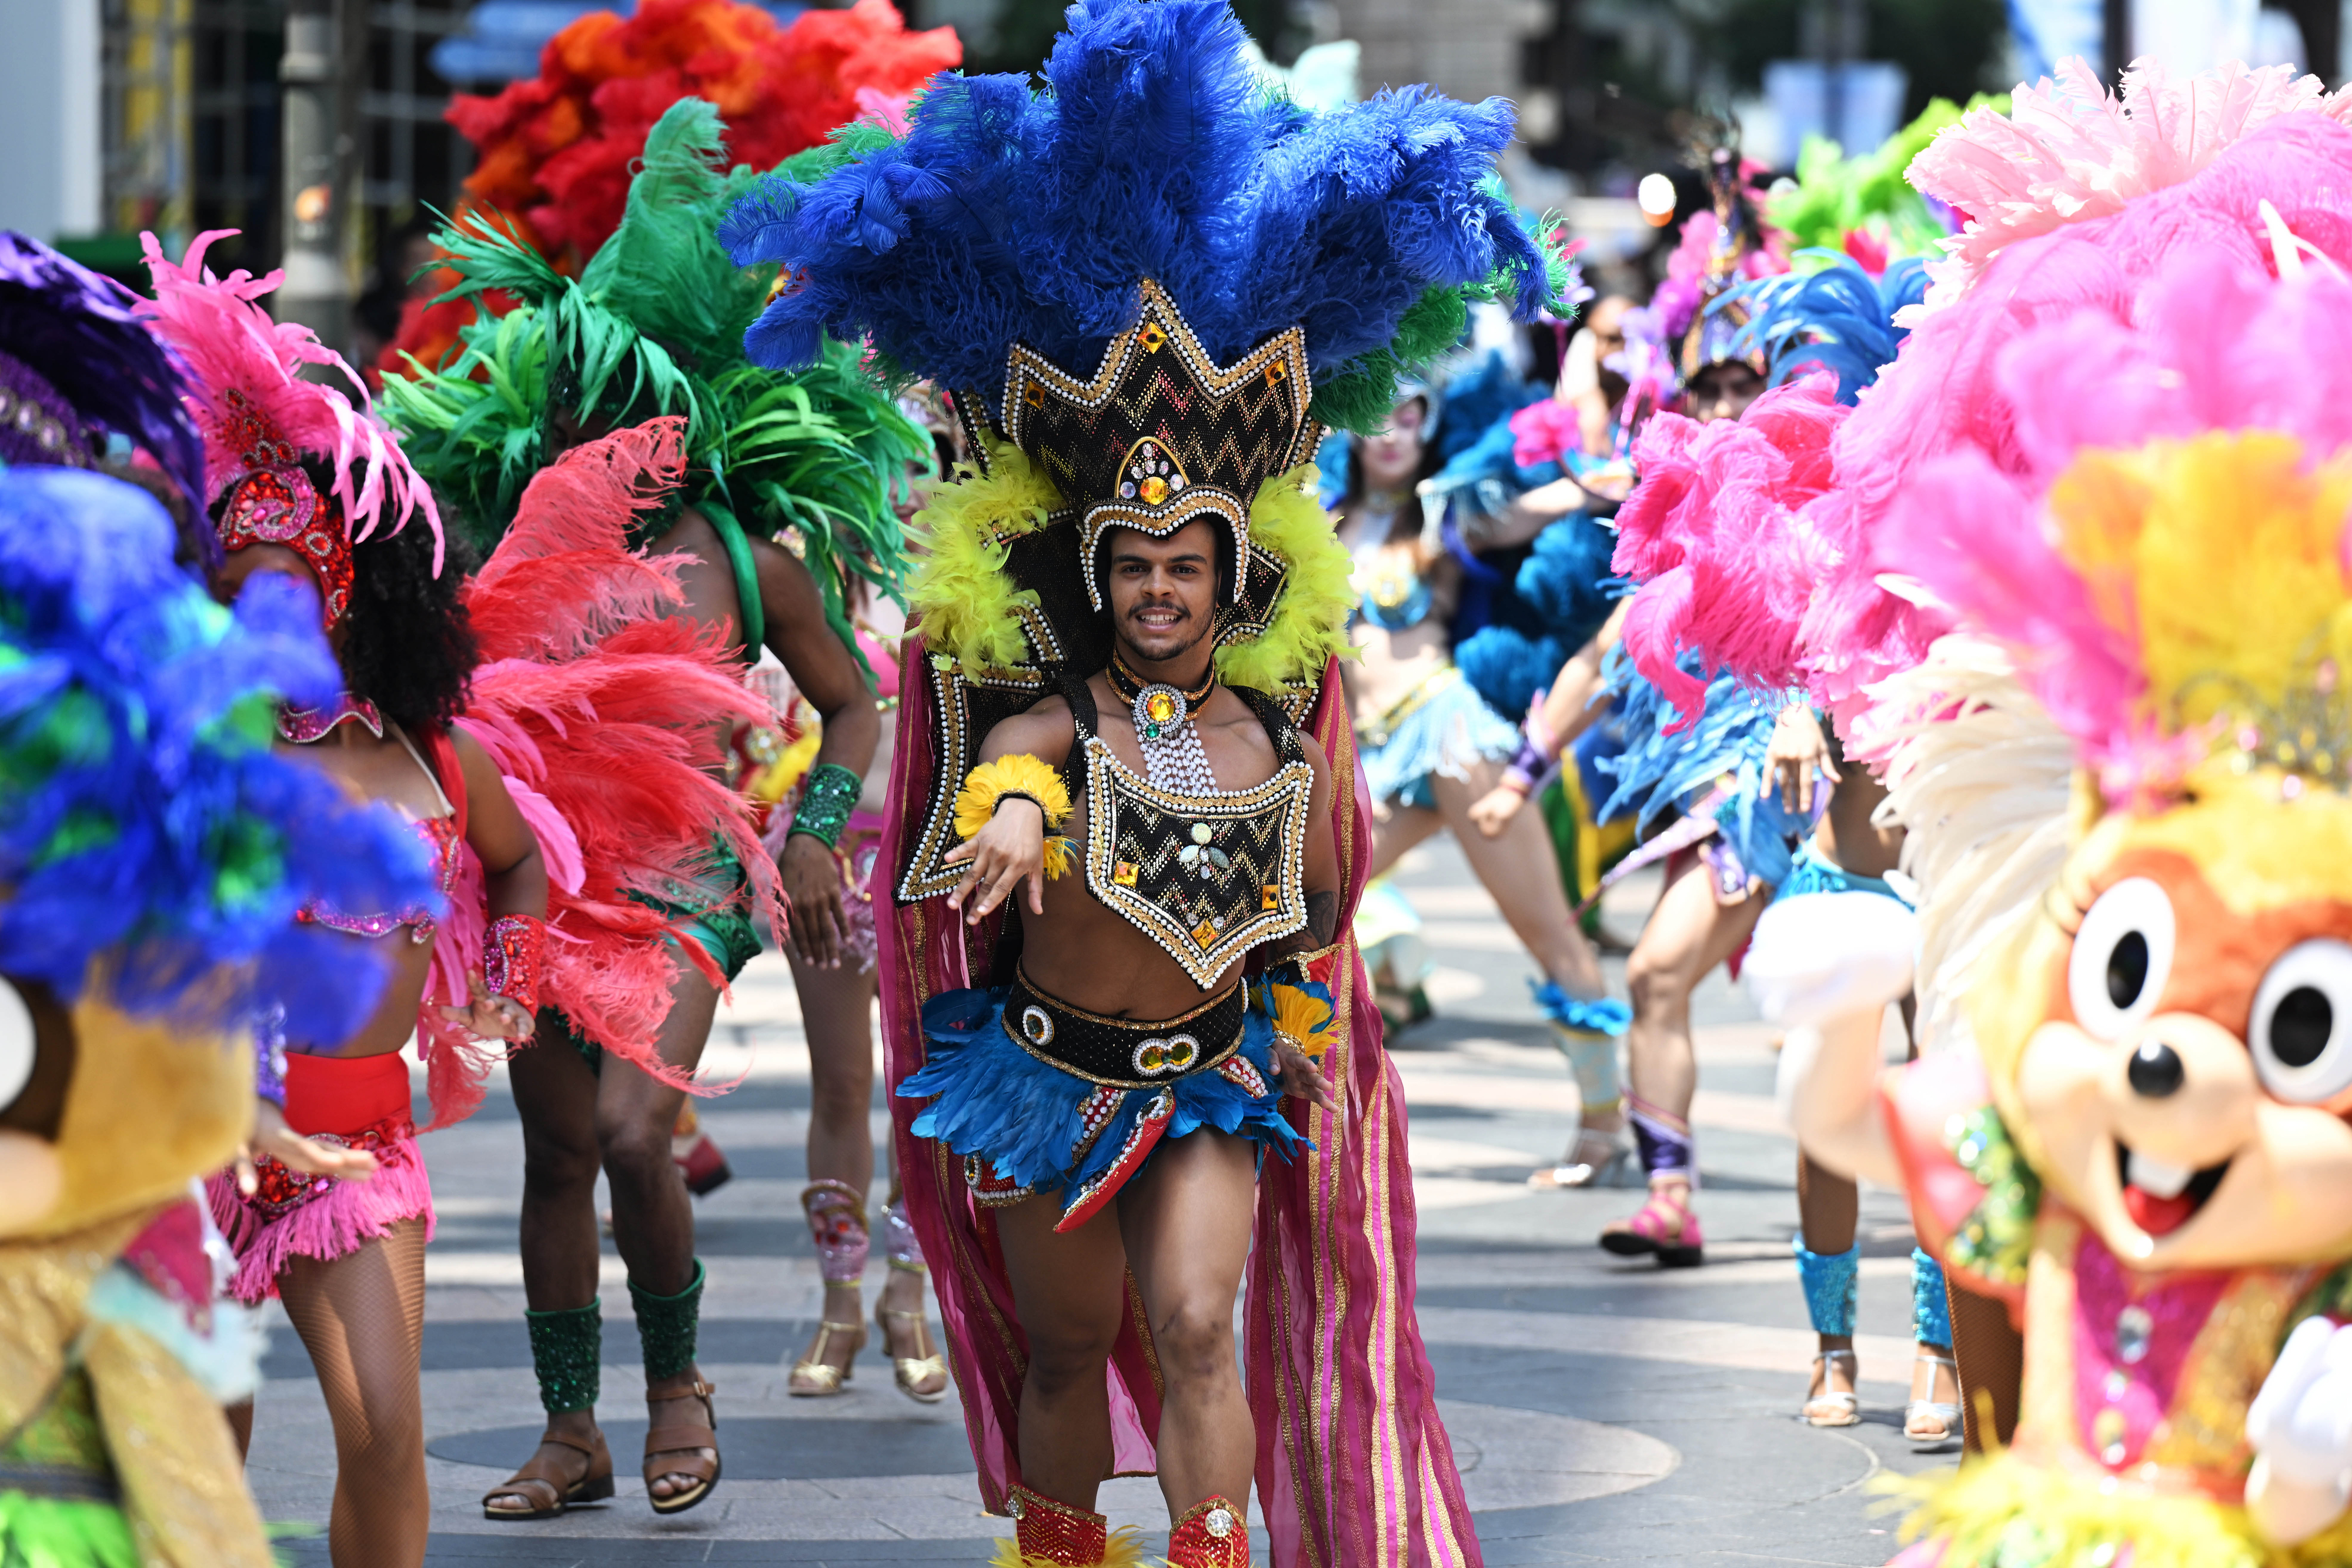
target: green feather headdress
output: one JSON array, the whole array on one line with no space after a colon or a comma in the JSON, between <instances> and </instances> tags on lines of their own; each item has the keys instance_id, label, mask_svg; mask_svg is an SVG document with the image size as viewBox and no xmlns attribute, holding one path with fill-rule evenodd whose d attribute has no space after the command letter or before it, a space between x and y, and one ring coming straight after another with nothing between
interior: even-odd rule
<instances>
[{"instance_id":1,"label":"green feather headdress","mask_svg":"<svg viewBox=\"0 0 2352 1568\"><path fill-rule=\"evenodd\" d=\"M1888 259L1942 254L1937 243L1952 232L1904 177L1909 164L1943 128L1959 123L1963 110L1940 97L1875 150L1846 157L1836 141L1808 136L1799 156L1795 189L1782 188L1765 204L1767 221L1790 235L1792 251L1842 249L1848 232L1866 229L1886 248ZM2006 102L1978 95L1968 107Z\"/></svg>"},{"instance_id":2,"label":"green feather headdress","mask_svg":"<svg viewBox=\"0 0 2352 1568\"><path fill-rule=\"evenodd\" d=\"M382 404L445 509L487 554L549 451L547 420L553 406L619 424L668 413L687 418L688 476L682 501L762 537L794 529L836 632L850 642L844 595L854 573L896 598L905 550L893 501L912 461L929 461L931 442L861 368L856 350L829 340L817 364L788 374L752 367L742 354L743 333L766 304L775 268L738 268L712 236L721 214L757 176L748 168L726 169L722 122L713 104L691 98L674 104L653 129L620 225L574 280L562 276L535 250L488 224L447 225L434 236L461 280L442 298L472 299L478 318L461 332L461 351L439 372L411 360L409 377L387 377ZM853 126L842 140L789 160L780 172L812 179L883 131ZM512 312L493 316L483 297L496 291L521 302Z\"/></svg>"}]
</instances>

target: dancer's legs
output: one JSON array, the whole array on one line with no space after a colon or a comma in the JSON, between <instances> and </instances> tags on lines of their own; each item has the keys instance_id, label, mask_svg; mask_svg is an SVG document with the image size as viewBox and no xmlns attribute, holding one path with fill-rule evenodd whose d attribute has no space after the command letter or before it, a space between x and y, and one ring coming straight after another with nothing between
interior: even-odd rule
<instances>
[{"instance_id":1,"label":"dancer's legs","mask_svg":"<svg viewBox=\"0 0 2352 1568\"><path fill-rule=\"evenodd\" d=\"M1098 1485L1110 1470L1113 1451L1105 1369L1126 1312L1126 1255L1118 1215L1103 1212L1067 1234L1054 1230L1062 1205L1053 1195L994 1210L995 1228L1028 1354L1019 1405L1017 1454L1024 1486L1069 1507L1092 1511Z\"/></svg>"},{"instance_id":2,"label":"dancer's legs","mask_svg":"<svg viewBox=\"0 0 2352 1568\"><path fill-rule=\"evenodd\" d=\"M857 1229L856 1247L819 1245L826 1283L821 1322L835 1325L830 1332L820 1326L801 1364L826 1367L835 1375L811 1377L795 1371L793 1386L810 1393L835 1393L863 1342L862 1255L875 1163L870 1121L874 1073L870 1011L876 992L876 976L845 966L827 968L806 965L794 954L791 959L812 1065L812 1107L806 1154L807 1173L816 1202L813 1220ZM830 1195L855 1196L856 1207L825 1200Z\"/></svg>"},{"instance_id":3,"label":"dancer's legs","mask_svg":"<svg viewBox=\"0 0 2352 1568\"><path fill-rule=\"evenodd\" d=\"M1393 867L1405 852L1444 829L1445 820L1436 810L1391 802L1377 815L1374 825L1373 853L1367 878L1379 876Z\"/></svg>"},{"instance_id":4,"label":"dancer's legs","mask_svg":"<svg viewBox=\"0 0 2352 1568\"><path fill-rule=\"evenodd\" d=\"M1820 1350L1802 1414L1821 1426L1850 1423L1859 1368L1852 1359L1857 1259L1853 1257L1858 1220L1858 1191L1855 1182L1816 1164L1800 1149L1796 1177L1800 1219L1800 1270Z\"/></svg>"},{"instance_id":5,"label":"dancer's legs","mask_svg":"<svg viewBox=\"0 0 2352 1568\"><path fill-rule=\"evenodd\" d=\"M669 1138L683 1095L639 1069L607 1055L593 1068L579 1051L558 1038L515 1053L509 1079L525 1135L525 1185L520 1229L526 1295L530 1311L545 1322L591 1311L597 1300L599 1239L593 1197L600 1168L611 1183L615 1239L634 1286L656 1297L677 1297L695 1281L690 1200L670 1153ZM718 991L696 971L682 966L656 1049L663 1061L689 1071L698 1061L716 1009ZM590 1385L580 1405L549 1410L549 1429L584 1443L594 1437L593 1344L585 1350ZM538 1457L558 1474L577 1477L590 1462L580 1449L544 1443ZM689 1354L685 1368L649 1377L649 1400L685 1389L696 1377ZM648 1489L665 1498L688 1484L662 1475ZM527 1508L529 1498L506 1493L502 1505ZM699 1416L698 1405L678 1415Z\"/></svg>"},{"instance_id":6,"label":"dancer's legs","mask_svg":"<svg viewBox=\"0 0 2352 1568\"><path fill-rule=\"evenodd\" d=\"M599 1076L595 1116L596 1141L613 1202L614 1244L625 1265L646 1350L649 1418L656 1424L700 1420L703 1406L689 1392L700 1377L692 1357L692 1327L699 1300L678 1301L698 1286L690 1197L671 1155L670 1134L685 1094L633 1065L606 1057ZM656 1049L661 1061L688 1072L698 1063L717 1009L718 991L698 972L683 965ZM656 1346L648 1331L649 1297L670 1301L685 1338L663 1356L680 1364L652 1364ZM688 1473L649 1471L648 1493L659 1500L691 1489L696 1479Z\"/></svg>"},{"instance_id":7,"label":"dancer's legs","mask_svg":"<svg viewBox=\"0 0 2352 1568\"><path fill-rule=\"evenodd\" d=\"M1495 786L1502 772L1501 764L1481 761L1465 779L1433 775L1432 785L1440 819L1453 832L1475 874L1493 898L1506 921L1548 977L1577 998L1602 996L1606 987L1595 951L1577 925L1560 883L1558 859L1540 812L1524 810L1515 814L1501 833L1489 839L1470 822L1469 807Z\"/></svg>"},{"instance_id":8,"label":"dancer's legs","mask_svg":"<svg viewBox=\"0 0 2352 1568\"><path fill-rule=\"evenodd\" d=\"M1213 1495L1244 1510L1255 1461L1255 1430L1234 1354L1234 1310L1248 1253L1257 1145L1239 1136L1204 1130L1160 1145L1144 1172L1120 1195L1119 1216L1126 1249L1151 1329L1154 1352L1164 1379L1158 1445L1160 1483L1172 1520Z\"/></svg>"},{"instance_id":9,"label":"dancer's legs","mask_svg":"<svg viewBox=\"0 0 2352 1568\"><path fill-rule=\"evenodd\" d=\"M1694 1166L1687 1121L1696 1082L1696 1060L1690 1023L1690 994L1707 972L1728 958L1751 932L1765 900L1753 895L1728 906L1718 902L1704 860L1693 855L1670 867L1665 888L1628 961L1627 978L1633 1016L1626 1036L1634 1119L1652 1192L1651 1203L1634 1221L1612 1225L1615 1235L1662 1226L1666 1239L1681 1234Z\"/></svg>"},{"instance_id":10,"label":"dancer's legs","mask_svg":"<svg viewBox=\"0 0 2352 1568\"><path fill-rule=\"evenodd\" d=\"M425 1299L425 1221L403 1221L356 1251L328 1262L297 1256L279 1280L281 1300L311 1359L333 1423L338 1465L329 1534L333 1568L415 1568L424 1562L430 1515L425 1476L419 1372Z\"/></svg>"}]
</instances>

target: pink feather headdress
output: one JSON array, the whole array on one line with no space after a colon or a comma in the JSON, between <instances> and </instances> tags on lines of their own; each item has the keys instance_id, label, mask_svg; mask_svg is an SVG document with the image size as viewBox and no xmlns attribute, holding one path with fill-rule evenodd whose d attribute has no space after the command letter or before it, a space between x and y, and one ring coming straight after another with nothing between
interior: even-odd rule
<instances>
[{"instance_id":1,"label":"pink feather headdress","mask_svg":"<svg viewBox=\"0 0 2352 1568\"><path fill-rule=\"evenodd\" d=\"M1944 242L1949 259L1929 265L1936 283L1920 315L1931 313L1957 298L2007 246L2020 240L2119 212L2131 201L2189 180L2243 136L2284 116L2307 112L2352 122L2352 92L2328 92L2320 79L2279 65L2253 70L2233 62L2184 79L2172 77L2154 59L2140 59L2124 72L2120 98L2107 94L2092 68L2077 57L2059 63L2055 79L2014 89L2008 115L1980 106L1939 133L1906 171L1911 184L1967 214L1962 234Z\"/></svg>"},{"instance_id":2,"label":"pink feather headdress","mask_svg":"<svg viewBox=\"0 0 2352 1568\"><path fill-rule=\"evenodd\" d=\"M1960 450L1926 465L1879 544L1883 560L1930 588L1970 625L2007 643L2035 697L2076 744L2113 802L2164 799L2216 748L2234 756L2237 771L2276 767L2291 777L2342 785L2352 731L2343 706L2352 648L2352 277L2332 264L2306 265L2292 237L2278 230L2284 279L2235 246L2190 246L2169 260L2126 320L2095 308L2048 319L2015 335L1992 371L2013 424L2007 467L1984 450Z\"/></svg>"},{"instance_id":3,"label":"pink feather headdress","mask_svg":"<svg viewBox=\"0 0 2352 1568\"><path fill-rule=\"evenodd\" d=\"M167 259L152 233L141 236L157 298L145 312L188 373L187 405L205 442L207 504L233 496L218 524L226 544L267 539L297 548L320 569L330 625L338 619L349 592L349 544L370 537L389 512L394 533L420 513L435 537L435 573L444 564L443 532L431 490L411 465L394 434L376 418L365 385L344 360L300 324L275 322L257 302L283 283L282 270L257 278L242 268L217 278L202 266L210 244L236 231L199 234L178 266ZM326 463L333 474L327 498L320 497L299 463L306 453ZM308 365L329 366L351 382L358 402L336 387L301 378Z\"/></svg>"},{"instance_id":4,"label":"pink feather headdress","mask_svg":"<svg viewBox=\"0 0 2352 1568\"><path fill-rule=\"evenodd\" d=\"M1679 653L1696 648L1710 674L1727 670L1759 692L1785 688L1803 679L1800 632L1811 583L1828 563L1812 509L1832 501L1832 436L1852 411L1837 402L1835 377L1818 373L1765 392L1738 420L1699 424L1676 413L1660 413L1646 425L1634 448L1641 481L1620 513L1612 570L1639 581L1624 626L1623 643L1636 667L1684 716L1672 729L1685 728L1699 716L1706 686L1678 667Z\"/></svg>"}]
</instances>

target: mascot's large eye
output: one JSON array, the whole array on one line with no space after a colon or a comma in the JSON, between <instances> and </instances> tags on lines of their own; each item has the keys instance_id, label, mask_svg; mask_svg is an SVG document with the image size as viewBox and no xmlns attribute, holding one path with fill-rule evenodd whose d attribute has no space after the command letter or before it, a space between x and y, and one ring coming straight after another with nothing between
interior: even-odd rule
<instances>
[{"instance_id":1,"label":"mascot's large eye","mask_svg":"<svg viewBox=\"0 0 2352 1568\"><path fill-rule=\"evenodd\" d=\"M2168 980L2175 949L2176 924L2173 909L2162 887L2149 879L2136 877L2123 880L2105 891L2086 912L2075 937L2069 963L2069 997L2076 1020L2089 1034L2111 1041L2154 1011Z\"/></svg>"},{"instance_id":2,"label":"mascot's large eye","mask_svg":"<svg viewBox=\"0 0 2352 1568\"><path fill-rule=\"evenodd\" d=\"M2258 988L2253 1005L2248 1041L2260 1079L2272 1093L2289 1102L2309 1103L2328 1100L2352 1087L2352 945L2326 938L2305 941L2291 948L2273 964Z\"/></svg>"},{"instance_id":3,"label":"mascot's large eye","mask_svg":"<svg viewBox=\"0 0 2352 1568\"><path fill-rule=\"evenodd\" d=\"M0 1113L11 1108L21 1098L31 1082L37 1059L36 1026L28 1006L14 986L0 981Z\"/></svg>"}]
</instances>

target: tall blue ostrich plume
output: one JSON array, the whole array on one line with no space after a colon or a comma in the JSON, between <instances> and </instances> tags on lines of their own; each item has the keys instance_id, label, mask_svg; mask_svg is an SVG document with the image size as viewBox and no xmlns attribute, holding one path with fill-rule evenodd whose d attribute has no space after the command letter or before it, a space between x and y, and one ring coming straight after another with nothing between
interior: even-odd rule
<instances>
[{"instance_id":1,"label":"tall blue ostrich plume","mask_svg":"<svg viewBox=\"0 0 2352 1568\"><path fill-rule=\"evenodd\" d=\"M1291 324L1304 328L1318 421L1368 431L1387 416L1397 371L1451 345L1462 332L1467 299L1507 297L1528 320L1552 300L1566 270L1524 227L1492 172L1514 123L1506 101L1465 105L1414 87L1319 116L1264 88L1242 53L1246 35L1222 0L1089 0L1071 7L1035 93L1022 77L941 75L915 103L905 138L854 153L809 183L779 174L747 194L720 226L719 238L740 266L776 262L795 278L745 336L753 362L782 369L814 364L825 333L872 345L885 371L1000 396L1009 346L1017 340L1077 374L1092 374L1109 340L1135 320L1141 278L1157 279L1214 360L1227 365Z\"/></svg>"}]
</instances>

